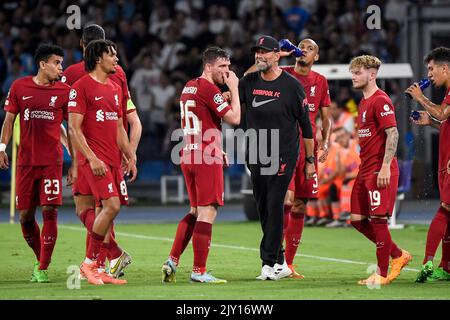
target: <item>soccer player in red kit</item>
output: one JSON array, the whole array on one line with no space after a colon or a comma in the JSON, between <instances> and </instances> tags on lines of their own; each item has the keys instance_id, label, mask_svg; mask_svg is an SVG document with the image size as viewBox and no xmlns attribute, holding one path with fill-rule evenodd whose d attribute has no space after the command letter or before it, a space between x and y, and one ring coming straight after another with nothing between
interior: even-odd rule
<instances>
[{"instance_id":1,"label":"soccer player in red kit","mask_svg":"<svg viewBox=\"0 0 450 320\"><path fill-rule=\"evenodd\" d=\"M388 227L388 219L391 215L395 203L398 185L399 172L396 155L398 136L394 107L388 95L377 87L376 81L377 73L381 65L381 61L377 57L366 55L353 58L350 63L349 69L352 75L353 88L362 91L363 97L359 105L357 120L361 163L351 194L351 225L375 244L378 270L366 279L357 283L364 285L386 285L398 277L403 267L407 265L412 258L407 251L399 249L392 240ZM392 257L391 266L391 271L388 275L390 257Z\"/></svg>"},{"instance_id":2,"label":"soccer player in red kit","mask_svg":"<svg viewBox=\"0 0 450 320\"><path fill-rule=\"evenodd\" d=\"M223 206L224 183L223 178L223 161L226 157L221 148L221 121L234 125L239 125L241 115L238 88L238 79L234 73L229 70L230 58L227 52L217 47L209 47L203 54L203 72L201 76L187 82L180 97L182 128L184 135L184 146L182 150L181 165L188 193L191 208L189 213L180 221L169 257L162 267L162 282L175 282L176 269L181 255L192 237L194 256L193 269L191 275L191 281L205 283L226 283L226 280L218 279L206 271L206 263L210 247L213 223L217 214L217 206ZM231 92L231 100L229 104L217 86L226 84Z\"/></svg>"},{"instance_id":3,"label":"soccer player in red kit","mask_svg":"<svg viewBox=\"0 0 450 320\"><path fill-rule=\"evenodd\" d=\"M450 138L450 49L445 47L440 47L431 51L425 58L425 62L428 68L428 76L435 87L445 87L446 91L444 99L440 105L435 104L424 96L417 83L414 84L405 91L410 95L424 107L425 111L420 111L420 118L412 121L419 125L429 125L439 129L440 133L439 146L439 154L438 175L440 198L441 204L437 212L430 225L427 237L425 255L421 270L416 278L416 282L424 282L427 280L450 280ZM433 261L435 253L442 239L442 256L440 266L434 270Z\"/></svg>"},{"instance_id":4,"label":"soccer player in red kit","mask_svg":"<svg viewBox=\"0 0 450 320\"><path fill-rule=\"evenodd\" d=\"M120 87L108 78L109 74L116 72L117 58L116 46L112 42L103 40L95 40L90 42L86 48L84 60L88 74L84 76L75 83L70 91L68 107L69 111L69 133L76 149L79 153L78 164L79 176L85 176L90 189L95 197L97 207L102 207L95 219L92 228L87 255L80 268L81 272L91 284L100 285L105 283L124 284L126 280L118 280L99 270L97 262L101 247L106 235L109 231L112 222L119 212L121 204L127 204L128 198L126 187L121 168L121 152L126 156L127 164L127 172L132 174L130 181L134 181L137 171L134 156L129 145L128 138L123 126L121 102L122 95Z\"/></svg>"},{"instance_id":5,"label":"soccer player in red kit","mask_svg":"<svg viewBox=\"0 0 450 320\"><path fill-rule=\"evenodd\" d=\"M142 128L140 120L135 107L130 97L125 73L121 66L117 64L115 73L109 75L109 79L113 81L121 87L122 91L122 115L125 131L128 131L128 126L130 126L130 144L136 161L136 151L141 136ZM119 247L115 239L114 232L114 224L112 224L110 233L105 239L98 261L101 268L105 267L105 259L108 258L109 262L109 272L116 277L122 274L123 269L131 262L131 256ZM88 188L86 179L82 176L78 176L73 185L72 190L76 207L76 212L83 224L89 229L91 229L95 216L95 202L92 193ZM94 24L86 26L83 30L82 37L80 44L84 53L86 47L90 41L97 40L105 40L105 31L101 26ZM83 76L87 74L84 61L68 66L64 73L62 81L70 85L74 83ZM90 237L87 233L86 244L86 252L88 247Z\"/></svg>"},{"instance_id":6,"label":"soccer player in red kit","mask_svg":"<svg viewBox=\"0 0 450 320\"><path fill-rule=\"evenodd\" d=\"M51 45L40 45L36 52L35 60L39 67L37 75L21 78L13 82L5 104L6 117L2 127L2 132L0 140L0 169L7 169L9 165L5 149L11 137L16 116L20 113L20 141L16 179L16 205L20 215L20 220L23 236L36 255L37 260L33 271L32 282L49 282L47 269L51 261L52 254L57 238L57 207L62 204L62 176L63 152L60 140L61 136L61 126L63 119L67 119L67 104L70 87L59 81L62 74L62 65L64 53L61 47ZM43 226L42 233L35 219L36 207L42 206Z\"/></svg>"},{"instance_id":7,"label":"soccer player in red kit","mask_svg":"<svg viewBox=\"0 0 450 320\"><path fill-rule=\"evenodd\" d=\"M318 168L318 150L322 151L319 160L321 163L325 162L328 154L330 133L331 131L331 120L328 106L331 104L327 80L323 75L312 70L311 69L314 63L319 60L319 46L311 39L305 39L300 42L298 46L303 52L303 56L296 58L296 62L295 66L282 66L281 68L289 73L299 80L303 87L308 101L309 113L310 120L313 130L313 135L315 147L314 154L314 159L306 159L305 155L306 153L304 144L301 143L301 150L297 165L285 199L285 220L284 224L285 232L285 255L286 261L289 267L293 272L290 277L297 278L304 278L294 268L293 262L299 245L301 240L308 200L317 200L319 186L317 176ZM304 167L305 169L305 161L314 162L316 169L316 173L313 179L306 179ZM319 145L316 140L316 116L319 113L321 119L322 127L321 131L323 139ZM280 54L284 55L287 53L283 52ZM312 204L317 201L311 201Z\"/></svg>"}]
</instances>

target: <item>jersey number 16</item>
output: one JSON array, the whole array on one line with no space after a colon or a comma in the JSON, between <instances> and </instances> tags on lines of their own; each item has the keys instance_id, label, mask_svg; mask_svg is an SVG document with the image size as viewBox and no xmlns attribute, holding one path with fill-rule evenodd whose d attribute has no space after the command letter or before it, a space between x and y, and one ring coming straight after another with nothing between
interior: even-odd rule
<instances>
[{"instance_id":1,"label":"jersey number 16","mask_svg":"<svg viewBox=\"0 0 450 320\"><path fill-rule=\"evenodd\" d=\"M181 117L181 126L184 132L184 135L196 135L200 133L200 127L199 120L195 113L189 110L191 108L195 108L197 103L193 100L187 100L183 105L183 101L180 101Z\"/></svg>"}]
</instances>

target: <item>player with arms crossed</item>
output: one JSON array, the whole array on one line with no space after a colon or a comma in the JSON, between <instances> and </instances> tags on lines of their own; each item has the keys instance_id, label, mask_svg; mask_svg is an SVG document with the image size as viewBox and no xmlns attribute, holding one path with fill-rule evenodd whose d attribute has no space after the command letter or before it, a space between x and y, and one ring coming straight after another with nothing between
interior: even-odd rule
<instances>
[{"instance_id":1,"label":"player with arms crossed","mask_svg":"<svg viewBox=\"0 0 450 320\"><path fill-rule=\"evenodd\" d=\"M176 267L178 266L180 257L191 239L194 253L193 269L190 277L192 282L211 283L226 283L226 280L218 279L206 271L206 265L212 234L212 225L217 214L217 207L224 205L223 159L227 165L226 157L221 148L221 120L231 125L239 125L241 112L238 90L238 79L234 73L229 70L230 60L229 54L221 48L211 47L205 50L203 54L203 72L201 76L187 82L182 92L180 99L181 114L185 145L182 150L181 166L187 187L190 205L190 211L179 223L173 245L168 260L162 265L162 282L175 282ZM225 83L228 87L232 95L230 104L224 98L218 86ZM210 131L215 131L215 141L208 138Z\"/></svg>"},{"instance_id":2,"label":"player with arms crossed","mask_svg":"<svg viewBox=\"0 0 450 320\"><path fill-rule=\"evenodd\" d=\"M62 176L63 152L61 142L61 126L63 119L67 119L67 104L70 87L60 82L64 52L60 47L52 45L40 45L36 52L35 60L39 67L37 76L28 76L14 81L5 103L6 117L2 127L2 132L0 140L0 169L7 169L9 165L5 150L13 131L13 126L16 116L20 113L20 140L16 178L16 205L20 215L20 220L23 236L36 255L37 260L35 264L31 282L49 282L48 269L57 237L57 207L62 204ZM35 219L36 207L42 206L43 226L42 233ZM69 171L69 181L71 176Z\"/></svg>"},{"instance_id":3,"label":"player with arms crossed","mask_svg":"<svg viewBox=\"0 0 450 320\"><path fill-rule=\"evenodd\" d=\"M128 197L126 187L121 168L121 152L125 154L127 161L127 167L126 174L132 173L130 181L134 181L137 173L134 156L129 144L128 138L123 126L121 101L122 95L121 88L107 77L115 72L118 60L115 44L109 41L101 40L95 40L90 42L86 48L84 60L88 74L79 79L72 87L69 98L69 133L76 149L79 153L78 164L79 176L85 176L89 187L96 199L96 206L102 208L95 218L92 228L87 255L80 268L81 272L91 284L100 285L105 283L124 284L126 280L118 280L98 269L97 261L103 241L110 228L112 222L119 212L121 204L127 204Z\"/></svg>"},{"instance_id":4,"label":"player with arms crossed","mask_svg":"<svg viewBox=\"0 0 450 320\"><path fill-rule=\"evenodd\" d=\"M393 104L387 94L378 88L376 81L377 74L382 62L377 57L366 55L353 58L350 63L349 69L352 75L353 88L362 91L363 97L359 105L357 122L360 147L361 165L351 193L351 224L360 232L370 240L376 244L376 250L378 270L367 279L359 281L358 284L365 285L386 285L398 277L403 267L407 265L412 258L408 252L400 249L392 240L388 227L388 218L392 213L396 198L398 185L399 171L396 156L398 137L398 132ZM392 257L391 266L391 271L388 275L389 257Z\"/></svg>"},{"instance_id":5,"label":"player with arms crossed","mask_svg":"<svg viewBox=\"0 0 450 320\"><path fill-rule=\"evenodd\" d=\"M130 126L130 144L136 161L136 151L141 136L142 128L138 114L129 94L126 75L123 69L118 64L115 72L110 74L109 79L119 85L122 90L122 115L125 131L128 131L128 126ZM125 251L120 248L115 239L114 230L114 224L112 224L110 232L107 235L101 249L98 261L100 268L104 268L106 257L109 261L109 272L116 277L123 275L123 270L131 261L131 256ZM95 218L95 200L84 176L78 176L78 179L74 181L72 191L76 208L76 212L83 224L86 226L87 230L91 229ZM84 55L85 49L89 42L95 40L105 40L105 31L100 25L92 24L84 27L80 44L83 50ZM73 85L78 79L87 74L84 61L68 66L64 73L62 80L69 85ZM90 235L87 231L86 244L86 252L88 248Z\"/></svg>"},{"instance_id":6,"label":"player with arms crossed","mask_svg":"<svg viewBox=\"0 0 450 320\"><path fill-rule=\"evenodd\" d=\"M425 62L428 68L428 77L436 87L445 87L446 91L444 99L440 105L435 104L424 96L417 83L409 87L406 91L409 94L424 107L425 111L419 111L420 115L420 119L412 121L418 125L429 125L439 129L440 133L439 144L439 163L438 172L439 188L441 205L438 210L430 225L427 237L425 255L422 268L416 278L416 282L424 282L427 280L450 280L450 138L450 48L440 47L431 51L425 58ZM442 239L442 255L441 262L438 268L434 270L433 261L435 253Z\"/></svg>"}]
</instances>

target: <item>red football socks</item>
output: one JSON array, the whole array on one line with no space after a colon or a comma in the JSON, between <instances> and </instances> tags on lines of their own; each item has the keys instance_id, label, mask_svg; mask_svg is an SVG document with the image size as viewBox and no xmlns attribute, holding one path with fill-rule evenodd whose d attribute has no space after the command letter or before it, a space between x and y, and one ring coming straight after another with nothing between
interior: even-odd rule
<instances>
[{"instance_id":1,"label":"red football socks","mask_svg":"<svg viewBox=\"0 0 450 320\"><path fill-rule=\"evenodd\" d=\"M189 213L179 222L175 237L169 257L178 265L179 259L181 255L184 251L192 237L196 223L197 218L193 214Z\"/></svg>"},{"instance_id":2,"label":"red football socks","mask_svg":"<svg viewBox=\"0 0 450 320\"><path fill-rule=\"evenodd\" d=\"M110 261L117 258L121 256L122 252L122 250L118 245L113 235L113 229L111 229L110 234L110 238L109 247L107 255L109 261Z\"/></svg>"},{"instance_id":3,"label":"red football socks","mask_svg":"<svg viewBox=\"0 0 450 320\"><path fill-rule=\"evenodd\" d=\"M101 247L105 237L94 232L92 232L88 250L87 253L87 258L94 261L97 260L100 252Z\"/></svg>"},{"instance_id":4,"label":"red football socks","mask_svg":"<svg viewBox=\"0 0 450 320\"><path fill-rule=\"evenodd\" d=\"M442 257L441 262L439 266L443 268L445 271L450 272L450 223L448 223L447 226L447 230L442 241Z\"/></svg>"},{"instance_id":5,"label":"red football socks","mask_svg":"<svg viewBox=\"0 0 450 320\"><path fill-rule=\"evenodd\" d=\"M205 222L201 221L197 221L195 225L192 238L192 242L194 254L194 258L193 269L194 272L203 274L206 270L206 263L209 251L211 241L212 229L212 224Z\"/></svg>"},{"instance_id":6,"label":"red football socks","mask_svg":"<svg viewBox=\"0 0 450 320\"><path fill-rule=\"evenodd\" d=\"M357 230L365 236L374 243L376 243L376 239L374 231L372 226L369 220L367 219L363 219L365 220L357 221L351 221L351 223L356 230ZM391 249L390 256L393 258L397 258L401 256L402 252L400 248L392 241L391 242Z\"/></svg>"},{"instance_id":7,"label":"red football socks","mask_svg":"<svg viewBox=\"0 0 450 320\"><path fill-rule=\"evenodd\" d=\"M43 226L41 236L41 248L40 263L39 270L47 270L48 267L51 261L51 257L56 243L57 235L57 210L55 209L53 210L43 211Z\"/></svg>"},{"instance_id":8,"label":"red football socks","mask_svg":"<svg viewBox=\"0 0 450 320\"><path fill-rule=\"evenodd\" d=\"M86 256L89 246L90 239L91 237L92 229L95 219L95 209L93 208L89 208L82 212L81 213L79 217L81 221L86 228L87 232L86 237Z\"/></svg>"},{"instance_id":9,"label":"red football socks","mask_svg":"<svg viewBox=\"0 0 450 320\"><path fill-rule=\"evenodd\" d=\"M425 256L423 262L424 265L428 261L432 261L436 253L438 247L445 234L447 229L447 225L450 219L450 213L446 210L444 208L440 207L437 212L432 221L429 228L427 236Z\"/></svg>"},{"instance_id":10,"label":"red football socks","mask_svg":"<svg viewBox=\"0 0 450 320\"><path fill-rule=\"evenodd\" d=\"M296 253L300 242L303 230L304 222L304 214L300 213L295 213L291 212L290 214L288 227L287 228L285 238L286 242L285 255L286 262L288 265L292 265Z\"/></svg>"},{"instance_id":11,"label":"red football socks","mask_svg":"<svg viewBox=\"0 0 450 320\"><path fill-rule=\"evenodd\" d=\"M388 224L386 219L381 219L375 218L370 221L371 225L372 225L376 240L376 251L379 273L382 277L386 277L388 273L390 255L392 239L388 228Z\"/></svg>"},{"instance_id":12,"label":"red football socks","mask_svg":"<svg viewBox=\"0 0 450 320\"><path fill-rule=\"evenodd\" d=\"M283 225L283 239L285 239L286 232L289 222L289 218L292 206L293 205L284 205Z\"/></svg>"},{"instance_id":13,"label":"red football socks","mask_svg":"<svg viewBox=\"0 0 450 320\"><path fill-rule=\"evenodd\" d=\"M104 241L101 245L99 254L97 260L97 264L98 268L105 269L105 263L109 249L109 243L104 243Z\"/></svg>"},{"instance_id":14,"label":"red football socks","mask_svg":"<svg viewBox=\"0 0 450 320\"><path fill-rule=\"evenodd\" d=\"M38 262L40 259L41 242L40 239L40 229L38 224L35 219L34 221L29 221L21 224L21 227L24 239L33 251Z\"/></svg>"}]
</instances>

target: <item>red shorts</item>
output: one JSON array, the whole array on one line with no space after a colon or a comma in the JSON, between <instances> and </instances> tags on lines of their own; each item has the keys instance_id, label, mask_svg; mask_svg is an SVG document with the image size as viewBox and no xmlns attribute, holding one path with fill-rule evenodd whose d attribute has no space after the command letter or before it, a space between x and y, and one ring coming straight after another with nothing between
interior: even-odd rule
<instances>
[{"instance_id":1,"label":"red shorts","mask_svg":"<svg viewBox=\"0 0 450 320\"><path fill-rule=\"evenodd\" d=\"M101 201L106 200L112 197L119 197L121 205L128 205L128 198L127 187L125 182L120 168L112 167L106 164L105 164L107 168L106 175L102 177L94 175L88 163L85 164L79 167L78 176L79 177L83 175L85 180L86 180L90 189L95 198L97 207L101 207Z\"/></svg>"},{"instance_id":2,"label":"red shorts","mask_svg":"<svg viewBox=\"0 0 450 320\"><path fill-rule=\"evenodd\" d=\"M82 166L78 166L77 169L78 174L77 178L73 184L72 185L72 195L75 196L82 195L84 196L93 195L93 193L90 188L85 174L79 174L82 170Z\"/></svg>"},{"instance_id":3,"label":"red shorts","mask_svg":"<svg viewBox=\"0 0 450 320\"><path fill-rule=\"evenodd\" d=\"M442 171L438 172L438 182L439 186L440 198L441 202L443 202L447 204L450 204L450 174L447 173L447 171Z\"/></svg>"},{"instance_id":4,"label":"red shorts","mask_svg":"<svg viewBox=\"0 0 450 320\"><path fill-rule=\"evenodd\" d=\"M391 176L390 183L388 187L381 189L377 188L377 174L363 177L358 175L353 186L351 197L351 213L367 216L391 216L395 204L397 193L399 176Z\"/></svg>"},{"instance_id":5,"label":"red shorts","mask_svg":"<svg viewBox=\"0 0 450 320\"><path fill-rule=\"evenodd\" d=\"M181 168L184 176L189 199L191 207L206 206L214 204L221 206L224 204L224 189L223 168L223 164L186 164L182 163Z\"/></svg>"},{"instance_id":6,"label":"red shorts","mask_svg":"<svg viewBox=\"0 0 450 320\"><path fill-rule=\"evenodd\" d=\"M54 206L58 206L62 205L62 166L17 166L16 179L16 206L18 210L23 210L45 205Z\"/></svg>"},{"instance_id":7,"label":"red shorts","mask_svg":"<svg viewBox=\"0 0 450 320\"><path fill-rule=\"evenodd\" d=\"M318 170L318 162L317 158L318 154L317 150L315 150L315 167L316 173L312 179L306 179L305 170L306 159L305 158L306 151L303 143L301 143L301 150L299 158L290 183L288 189L295 192L295 198L304 199L318 199L318 187L319 187L317 174Z\"/></svg>"}]
</instances>

